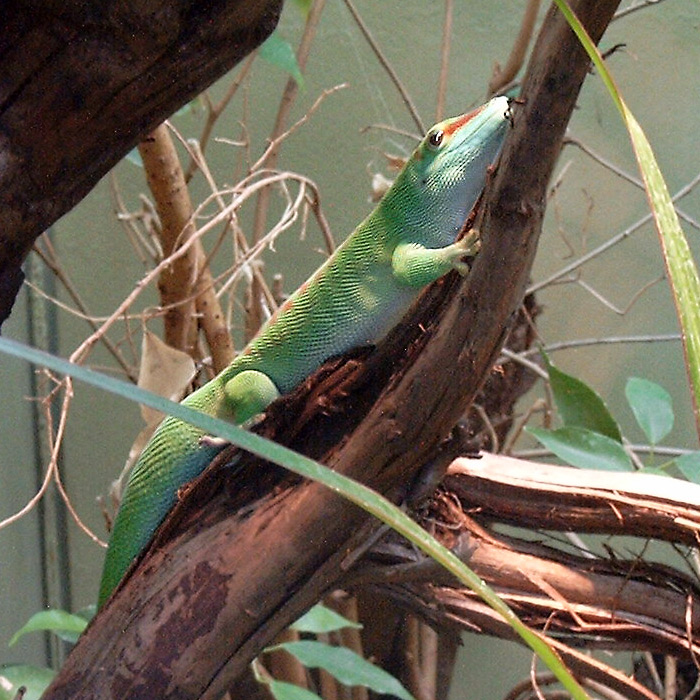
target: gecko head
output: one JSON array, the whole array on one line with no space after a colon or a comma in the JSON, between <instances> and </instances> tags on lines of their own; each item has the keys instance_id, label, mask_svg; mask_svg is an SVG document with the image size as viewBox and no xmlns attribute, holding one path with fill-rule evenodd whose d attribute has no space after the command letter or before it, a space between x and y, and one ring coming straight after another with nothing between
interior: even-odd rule
<instances>
[{"instance_id":1,"label":"gecko head","mask_svg":"<svg viewBox=\"0 0 700 700\"><path fill-rule=\"evenodd\" d=\"M496 97L484 105L467 114L440 122L431 128L416 149L409 163L413 170L411 180L424 207L437 212L450 230L442 233L453 237L475 203L485 185L488 167L495 161L502 145L510 118L508 97Z\"/></svg>"}]
</instances>

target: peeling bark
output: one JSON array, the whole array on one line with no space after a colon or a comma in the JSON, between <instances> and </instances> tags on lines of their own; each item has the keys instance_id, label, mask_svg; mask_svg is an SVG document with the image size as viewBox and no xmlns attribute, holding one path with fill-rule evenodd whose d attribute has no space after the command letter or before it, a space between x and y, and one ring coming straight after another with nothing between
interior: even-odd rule
<instances>
[{"instance_id":1,"label":"peeling bark","mask_svg":"<svg viewBox=\"0 0 700 700\"><path fill-rule=\"evenodd\" d=\"M688 541L698 530L699 486L679 480L636 473L609 473L548 465L484 454L478 459L459 459L451 464L440 491L418 518L497 592L528 626L554 634L557 648L572 669L583 678L593 679L631 698L656 698L648 690L603 663L588 664L583 655L566 645L594 649L647 651L672 656L692 664L700 654L700 581L691 573L640 558L621 549L613 556L579 555L542 532L535 541L530 531L581 529L591 533L610 534L610 511L621 515L613 532L630 537L644 537L655 531L654 539L678 545ZM466 630L521 642L511 628L473 593L458 586L445 571L394 535L381 541L343 581L347 591L371 591L408 615L416 616L442 631ZM528 531L523 536L499 534L497 525L504 523L527 523ZM392 659L391 628L387 626L388 647L377 656L381 663ZM625 517L625 513L642 511L649 526L640 532L638 519ZM584 509L572 494L581 493Z\"/></svg>"},{"instance_id":2,"label":"peeling bark","mask_svg":"<svg viewBox=\"0 0 700 700\"><path fill-rule=\"evenodd\" d=\"M611 534L633 534L638 537L654 538L697 547L700 530L700 488L683 480L648 474L638 474L633 480L628 474L560 468L553 465L522 461L494 455L484 455L482 460L456 460L450 467L445 483L446 488L458 496L466 508L477 508L485 516L527 527L584 532L605 532ZM536 499L526 500L530 494L536 494Z\"/></svg>"}]
</instances>

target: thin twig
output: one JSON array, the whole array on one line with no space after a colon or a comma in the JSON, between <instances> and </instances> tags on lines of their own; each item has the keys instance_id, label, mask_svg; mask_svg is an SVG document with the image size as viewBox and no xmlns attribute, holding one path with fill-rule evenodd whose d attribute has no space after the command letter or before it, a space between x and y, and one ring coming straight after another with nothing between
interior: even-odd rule
<instances>
[{"instance_id":1,"label":"thin twig","mask_svg":"<svg viewBox=\"0 0 700 700\"><path fill-rule=\"evenodd\" d=\"M362 19L351 0L344 0L345 4L353 17L356 23L375 55L397 89L401 97L420 133L425 134L425 127L413 102L398 76L382 52L367 26Z\"/></svg>"},{"instance_id":2,"label":"thin twig","mask_svg":"<svg viewBox=\"0 0 700 700\"><path fill-rule=\"evenodd\" d=\"M406 137L415 141L418 141L422 138L423 134L410 131L406 129L402 129L392 125L380 123L375 123L364 126L360 129L360 133L363 134L371 130L385 131L393 135L404 137Z\"/></svg>"},{"instance_id":3,"label":"thin twig","mask_svg":"<svg viewBox=\"0 0 700 700\"><path fill-rule=\"evenodd\" d=\"M442 35L440 63L440 68L436 101L436 110L435 121L438 122L444 118L447 87L447 82L449 70L449 57L450 53L453 18L454 0L444 0L445 11Z\"/></svg>"},{"instance_id":4,"label":"thin twig","mask_svg":"<svg viewBox=\"0 0 700 700\"><path fill-rule=\"evenodd\" d=\"M264 278L261 267L255 264L250 264L240 267L239 263L240 259L238 251L242 251L243 257L248 256L250 249L247 239L242 229L238 224L235 213L232 213L227 220L216 244L212 249L204 263L209 267L209 261L215 253L226 232L230 228L234 235L235 263L213 282L217 283L222 279L228 277L229 273L237 269L241 269L247 281L259 279L260 288L265 296L265 302L269 310L275 308L275 302ZM199 161L199 166L216 199L220 211L224 210L226 205L222 197L206 162L197 152L197 144L190 144ZM228 284L225 288L217 292L218 298L233 285ZM227 325L231 325L229 317Z\"/></svg>"},{"instance_id":5,"label":"thin twig","mask_svg":"<svg viewBox=\"0 0 700 700\"><path fill-rule=\"evenodd\" d=\"M221 192L233 195L231 203L199 228L192 236L169 257L162 260L141 279L134 288L105 321L97 331L83 341L70 356L71 362L84 362L87 355L101 338L134 302L137 297L157 278L163 268L171 264L173 260L185 255L191 246L201 237L225 221L251 197L255 195L260 189L276 182L281 183L291 179L307 187L311 181L300 175L288 172L265 174L261 177L259 172L245 179L235 187ZM287 207L277 224L260 244L251 249L250 255L243 260L241 266L249 263L251 259L257 256L266 245L296 220L296 215ZM210 195L195 210L192 219L197 219L216 196Z\"/></svg>"},{"instance_id":6,"label":"thin twig","mask_svg":"<svg viewBox=\"0 0 700 700\"><path fill-rule=\"evenodd\" d=\"M532 285L527 289L526 294L531 294L549 285L576 270L584 264L599 256L604 252L625 240L644 225L653 219L653 215L649 213L621 232L593 250L580 257L576 260L562 268L548 277ZM700 173L699 173L673 196L672 201L674 202L686 195L700 182Z\"/></svg>"},{"instance_id":7,"label":"thin twig","mask_svg":"<svg viewBox=\"0 0 700 700\"><path fill-rule=\"evenodd\" d=\"M266 163L271 154L275 152L281 142L287 138L309 120L312 115L320 106L325 99L336 92L347 87L348 83L342 83L323 91L305 114L301 117L288 129L269 142L264 152L250 168L252 173L261 169Z\"/></svg>"},{"instance_id":8,"label":"thin twig","mask_svg":"<svg viewBox=\"0 0 700 700\"><path fill-rule=\"evenodd\" d=\"M243 64L241 70L228 87L222 99L217 104L212 104L207 93L203 94L207 103L208 115L199 140L199 147L202 154L204 154L213 129L217 121L237 92L240 86L249 74L257 53L253 52ZM198 163L192 156L185 173L185 182L188 184L198 168Z\"/></svg>"},{"instance_id":9,"label":"thin twig","mask_svg":"<svg viewBox=\"0 0 700 700\"><path fill-rule=\"evenodd\" d=\"M43 481L39 489L20 510L0 521L0 530L13 524L21 519L35 508L37 504L43 497L47 490L49 485L54 477L56 469L56 464L52 459L47 466Z\"/></svg>"},{"instance_id":10,"label":"thin twig","mask_svg":"<svg viewBox=\"0 0 700 700\"><path fill-rule=\"evenodd\" d=\"M122 226L140 262L145 265L149 261L159 258L159 251L135 223L135 221L142 221L148 217L158 219L149 200L141 198L144 205L144 211L135 214L128 211L119 188L118 182L114 169L109 173L109 186L115 215L117 220ZM144 228L150 228L148 222Z\"/></svg>"},{"instance_id":11,"label":"thin twig","mask_svg":"<svg viewBox=\"0 0 700 700\"><path fill-rule=\"evenodd\" d=\"M587 155L597 163L639 189L644 191L644 184L640 179L616 165L576 138L567 135L564 141L565 144L573 145ZM695 219L676 206L675 209L678 216L696 229L700 229L700 223Z\"/></svg>"},{"instance_id":12,"label":"thin twig","mask_svg":"<svg viewBox=\"0 0 700 700\"><path fill-rule=\"evenodd\" d=\"M517 700L524 695L526 698L532 688L532 676L518 683L514 686L512 688L504 698L504 700ZM557 684L559 682L554 675L549 673L541 673L536 676L537 685L541 687Z\"/></svg>"},{"instance_id":13,"label":"thin twig","mask_svg":"<svg viewBox=\"0 0 700 700\"><path fill-rule=\"evenodd\" d=\"M518 353L513 351L506 347L501 350L501 355L502 357L517 363L536 374L543 379L547 379L548 375L546 371L541 366L534 362L527 359L525 355L529 354L534 355L539 353L539 349L535 348L529 353ZM499 357L499 362L501 361Z\"/></svg>"},{"instance_id":14,"label":"thin twig","mask_svg":"<svg viewBox=\"0 0 700 700\"><path fill-rule=\"evenodd\" d=\"M649 289L665 279L664 275L660 276L647 282L639 289L634 293L632 297L625 306L620 308L607 299L603 294L599 292L591 285L579 277L575 280L576 284L580 286L607 308L621 316L625 316L643 294Z\"/></svg>"},{"instance_id":15,"label":"thin twig","mask_svg":"<svg viewBox=\"0 0 700 700\"><path fill-rule=\"evenodd\" d=\"M53 475L55 484L67 510L76 524L89 538L102 547L106 547L106 543L94 534L78 515L63 485L58 465L60 452L65 436L66 427L69 415L69 406L73 398L72 384L67 376L62 382L58 382L55 388L42 401L47 429L50 452L50 464L54 464ZM51 404L61 385L66 387L59 417L58 429L54 430L53 415L51 408Z\"/></svg>"},{"instance_id":16,"label":"thin twig","mask_svg":"<svg viewBox=\"0 0 700 700\"><path fill-rule=\"evenodd\" d=\"M56 304L78 317L86 321L94 331L98 329L98 323L87 308L70 278L62 268L49 238L42 235L40 239L44 243L45 249L39 245L38 241L33 245L33 250L61 283L75 304L79 311L72 309L66 305L54 300ZM137 374L125 359L120 351L108 336L104 336L101 341L124 371L127 377L133 382L137 382ZM46 298L50 298L48 294L31 284L35 290Z\"/></svg>"},{"instance_id":17,"label":"thin twig","mask_svg":"<svg viewBox=\"0 0 700 700\"><path fill-rule=\"evenodd\" d=\"M492 422L483 406L476 402L470 408L475 411L481 420L484 427L489 437L491 444L489 449L494 452L500 452L500 442L497 434Z\"/></svg>"},{"instance_id":18,"label":"thin twig","mask_svg":"<svg viewBox=\"0 0 700 700\"><path fill-rule=\"evenodd\" d=\"M680 333L672 333L670 334L638 335L634 336L612 336L596 338L586 338L562 341L549 344L544 347L545 351L549 353L565 349L571 349L592 346L611 344L648 343L678 341L681 339ZM526 356L538 353L539 349L532 349L525 352Z\"/></svg>"},{"instance_id":19,"label":"thin twig","mask_svg":"<svg viewBox=\"0 0 700 700\"><path fill-rule=\"evenodd\" d=\"M300 86L293 77L289 77L281 97L277 113L270 137L270 144L275 144L274 148L267 148L264 161L258 160L257 167L276 169L282 141L281 137L285 132L287 123ZM264 320L263 296L269 301L271 294L267 284L259 278L254 278L246 292L245 337L248 341L257 334ZM326 0L314 0L307 15L303 34L296 55L299 70L303 73L315 38ZM263 235L266 228L271 192L267 187L259 192L255 208L251 239L253 246Z\"/></svg>"},{"instance_id":20,"label":"thin twig","mask_svg":"<svg viewBox=\"0 0 700 700\"><path fill-rule=\"evenodd\" d=\"M623 9L617 10L611 22L611 23L639 10L646 9L664 1L662 0L640 0L639 2Z\"/></svg>"},{"instance_id":21,"label":"thin twig","mask_svg":"<svg viewBox=\"0 0 700 700\"><path fill-rule=\"evenodd\" d=\"M539 0L529 0L526 6L519 31L508 58L506 64L502 69L497 62L494 66L488 88L489 97L502 89L513 80L523 65L526 53L533 33L539 7Z\"/></svg>"}]
</instances>

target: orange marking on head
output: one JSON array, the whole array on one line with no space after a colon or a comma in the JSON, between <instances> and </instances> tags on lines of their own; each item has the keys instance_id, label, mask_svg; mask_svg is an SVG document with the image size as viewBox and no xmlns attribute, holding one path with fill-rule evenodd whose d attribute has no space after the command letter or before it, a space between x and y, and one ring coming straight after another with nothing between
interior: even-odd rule
<instances>
[{"instance_id":1,"label":"orange marking on head","mask_svg":"<svg viewBox=\"0 0 700 700\"><path fill-rule=\"evenodd\" d=\"M485 105L482 106L473 111L455 119L451 124L446 125L443 131L444 131L445 135L451 136L457 131L474 118L484 109Z\"/></svg>"}]
</instances>

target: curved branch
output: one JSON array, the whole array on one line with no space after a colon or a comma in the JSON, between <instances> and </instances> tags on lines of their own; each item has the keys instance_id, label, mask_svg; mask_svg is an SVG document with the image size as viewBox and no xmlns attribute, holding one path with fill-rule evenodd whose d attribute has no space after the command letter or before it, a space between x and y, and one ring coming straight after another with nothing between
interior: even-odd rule
<instances>
[{"instance_id":1,"label":"curved branch","mask_svg":"<svg viewBox=\"0 0 700 700\"><path fill-rule=\"evenodd\" d=\"M700 486L683 480L642 473L624 473L579 469L527 461L484 453L477 459L458 459L450 465L444 486L458 496L466 509L478 507L481 514L506 522L514 522L523 527L584 532L604 532L610 534L628 534L697 546L700 532Z\"/></svg>"}]
</instances>

